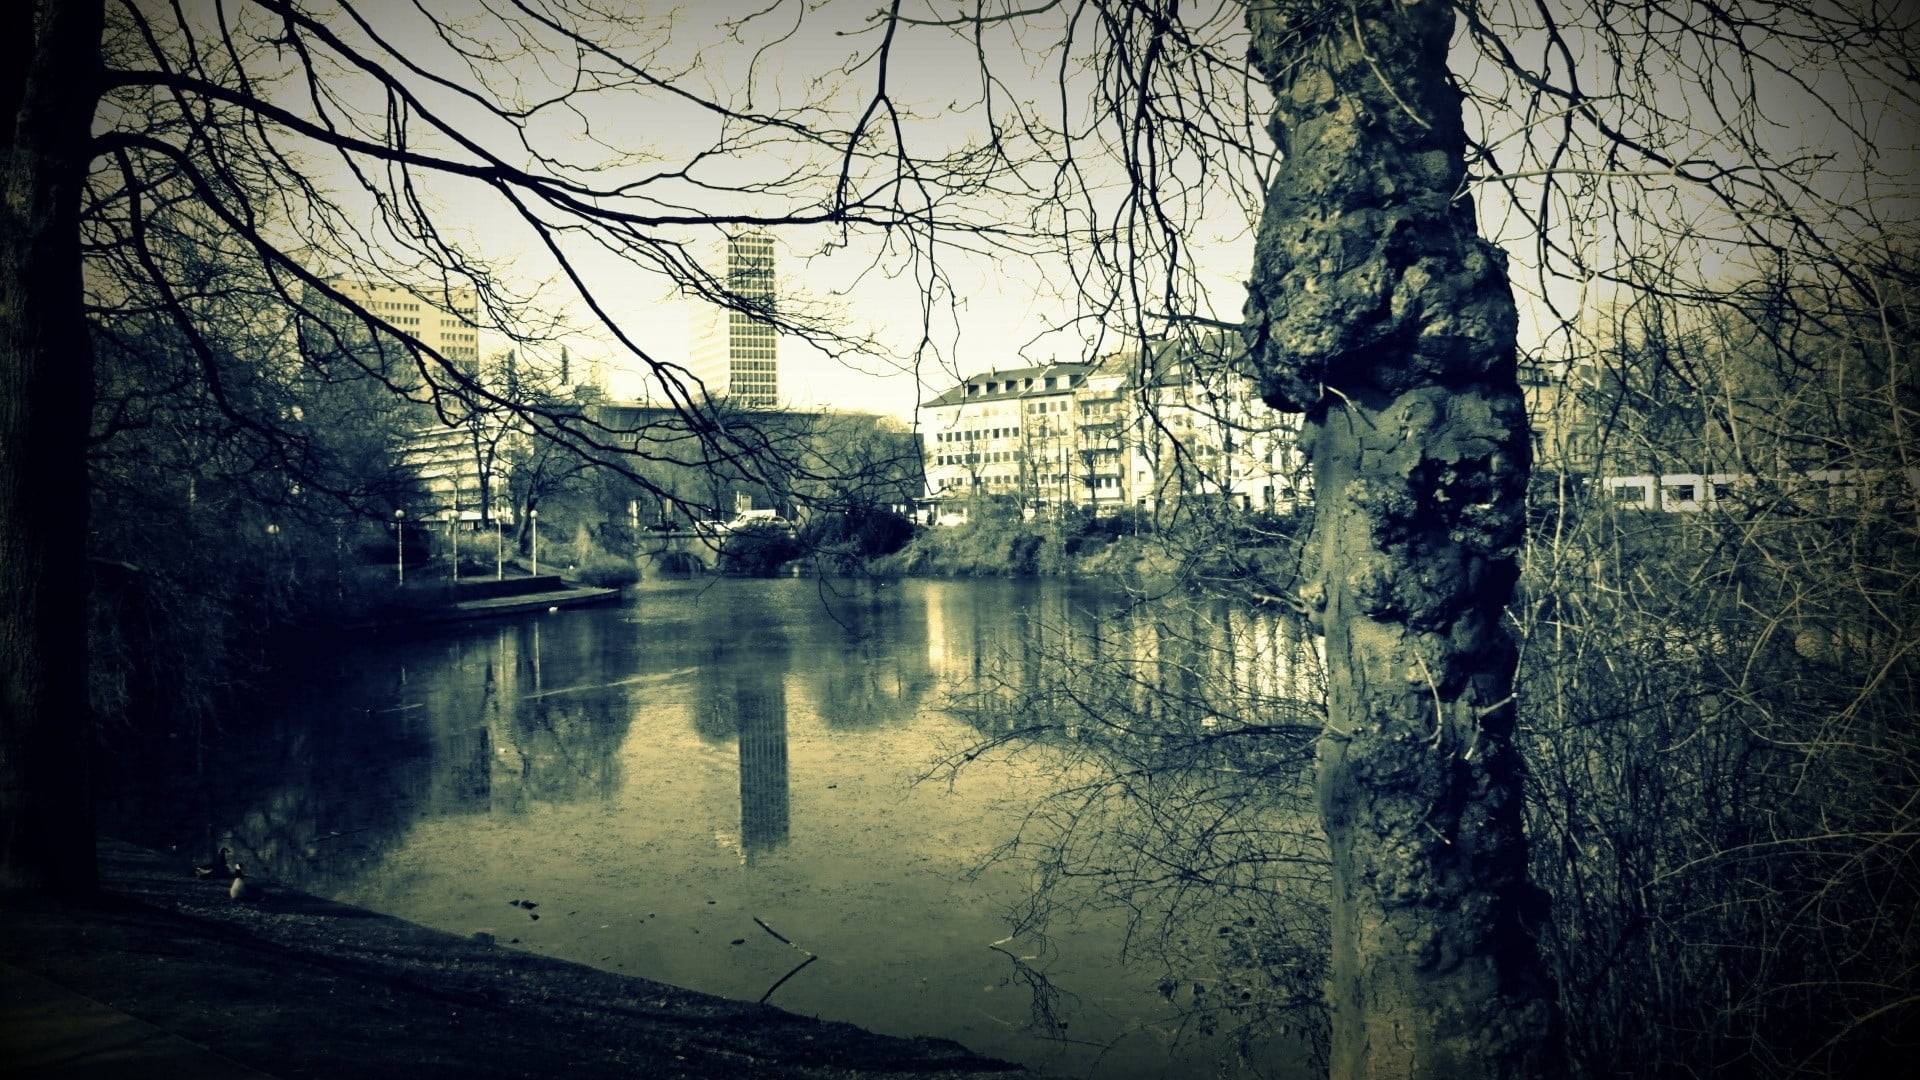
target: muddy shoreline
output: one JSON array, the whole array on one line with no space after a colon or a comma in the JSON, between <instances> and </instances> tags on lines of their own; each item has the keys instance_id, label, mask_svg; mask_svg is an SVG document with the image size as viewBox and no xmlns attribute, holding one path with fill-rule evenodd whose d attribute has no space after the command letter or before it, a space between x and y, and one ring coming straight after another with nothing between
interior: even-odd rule
<instances>
[{"instance_id":1,"label":"muddy shoreline","mask_svg":"<svg viewBox=\"0 0 1920 1080\"><path fill-rule=\"evenodd\" d=\"M0 897L0 960L213 1050L229 1059L276 1076L451 1076L923 1078L1031 1076L1013 1064L981 1057L948 1040L882 1036L851 1025L803 1017L772 1006L735 1001L516 950L481 936L462 937L292 891L271 888L258 903L230 901L225 883L193 879L184 860L110 840L100 843L101 895L83 906L21 896Z\"/></svg>"}]
</instances>

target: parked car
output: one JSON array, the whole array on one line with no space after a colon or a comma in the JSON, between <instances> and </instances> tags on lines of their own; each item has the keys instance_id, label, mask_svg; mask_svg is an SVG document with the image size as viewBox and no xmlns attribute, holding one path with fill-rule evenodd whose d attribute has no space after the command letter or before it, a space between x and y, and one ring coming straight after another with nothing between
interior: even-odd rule
<instances>
[{"instance_id":1,"label":"parked car","mask_svg":"<svg viewBox=\"0 0 1920 1080\"><path fill-rule=\"evenodd\" d=\"M771 509L764 510L748 510L742 512L722 526L724 531L731 532L752 528L783 531L791 535L795 530L793 523L779 516Z\"/></svg>"}]
</instances>

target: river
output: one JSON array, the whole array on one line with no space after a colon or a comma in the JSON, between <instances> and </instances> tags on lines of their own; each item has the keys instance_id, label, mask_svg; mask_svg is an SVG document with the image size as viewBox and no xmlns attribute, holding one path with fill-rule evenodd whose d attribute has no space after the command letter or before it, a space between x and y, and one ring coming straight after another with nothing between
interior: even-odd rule
<instances>
[{"instance_id":1,"label":"river","mask_svg":"<svg viewBox=\"0 0 1920 1080\"><path fill-rule=\"evenodd\" d=\"M1303 742L1296 737L1221 738L1235 732L1300 707L1299 634L1283 619L1186 612L1174 621L1115 591L1021 582L701 580L644 585L621 606L556 612L412 637L309 650L259 713L174 740L173 777L147 776L108 810L130 838L195 856L225 842L256 876L454 932L490 934L506 945L895 1034L940 1035L1049 1074L1106 1078L1306 1075L1305 1045L1254 1006L1318 993L1313 905L1288 905L1281 866L1317 864L1296 792ZM1266 1035L1243 1048L1227 1036L1235 1018L1254 1017ZM1196 865L1161 873L1170 836ZM983 753L983 741L1038 730Z\"/></svg>"}]
</instances>

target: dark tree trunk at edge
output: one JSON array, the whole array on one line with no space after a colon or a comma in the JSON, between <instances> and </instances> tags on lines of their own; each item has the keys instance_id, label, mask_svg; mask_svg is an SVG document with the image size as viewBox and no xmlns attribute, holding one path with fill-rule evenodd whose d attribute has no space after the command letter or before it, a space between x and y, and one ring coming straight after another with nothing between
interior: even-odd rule
<instances>
[{"instance_id":1,"label":"dark tree trunk at edge","mask_svg":"<svg viewBox=\"0 0 1920 1080\"><path fill-rule=\"evenodd\" d=\"M76 894L95 886L93 821L87 762L91 743L87 693L87 439L92 388L90 347L82 307L78 210L96 91L102 21L102 0L43 0L15 5L0 20L7 33L10 64L0 74L0 122L8 125L4 164L0 169L0 886Z\"/></svg>"},{"instance_id":2,"label":"dark tree trunk at edge","mask_svg":"<svg viewBox=\"0 0 1920 1080\"><path fill-rule=\"evenodd\" d=\"M1455 9L1435 0L1362 0L1347 6L1287 0L1249 7L1254 60L1276 93L1275 135L1286 157L1263 213L1245 327L1264 398L1279 409L1304 412L1318 508L1306 593L1326 633L1329 723L1319 747L1319 799L1333 863L1332 1072L1335 1077L1525 1077L1559 1072L1556 995L1531 935L1545 904L1528 883L1512 697L1515 650L1500 620L1515 580L1529 462L1525 412L1516 376L1516 314L1501 252L1480 238L1462 183L1464 141L1458 95L1447 82L1446 57Z\"/></svg>"}]
</instances>

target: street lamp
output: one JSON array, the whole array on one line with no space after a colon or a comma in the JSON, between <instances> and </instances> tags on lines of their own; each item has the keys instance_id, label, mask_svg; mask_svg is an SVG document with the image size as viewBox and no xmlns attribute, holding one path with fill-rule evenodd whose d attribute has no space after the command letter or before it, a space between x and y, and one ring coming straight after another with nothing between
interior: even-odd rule
<instances>
[{"instance_id":1,"label":"street lamp","mask_svg":"<svg viewBox=\"0 0 1920 1080\"><path fill-rule=\"evenodd\" d=\"M497 580L504 580L504 521L500 518L497 506L494 511L494 520L496 525L497 543Z\"/></svg>"},{"instance_id":2,"label":"street lamp","mask_svg":"<svg viewBox=\"0 0 1920 1080\"><path fill-rule=\"evenodd\" d=\"M405 514L404 509L396 508L394 514L396 533L396 560L397 584L404 587L404 522Z\"/></svg>"},{"instance_id":3,"label":"street lamp","mask_svg":"<svg viewBox=\"0 0 1920 1080\"><path fill-rule=\"evenodd\" d=\"M447 520L452 559L452 580L456 585L459 580L459 549L457 528L459 517L459 513L456 502L455 508L448 512Z\"/></svg>"},{"instance_id":4,"label":"street lamp","mask_svg":"<svg viewBox=\"0 0 1920 1080\"><path fill-rule=\"evenodd\" d=\"M538 509L530 509L529 513L531 536L531 572L534 576L538 576Z\"/></svg>"}]
</instances>

